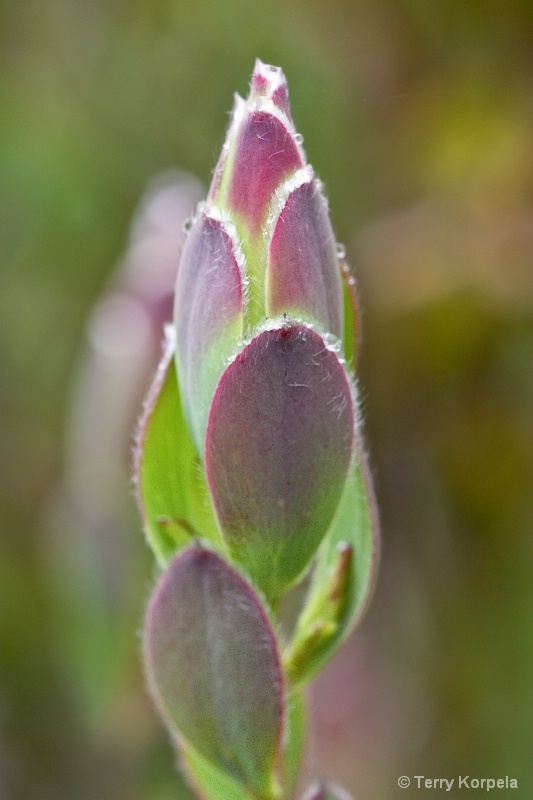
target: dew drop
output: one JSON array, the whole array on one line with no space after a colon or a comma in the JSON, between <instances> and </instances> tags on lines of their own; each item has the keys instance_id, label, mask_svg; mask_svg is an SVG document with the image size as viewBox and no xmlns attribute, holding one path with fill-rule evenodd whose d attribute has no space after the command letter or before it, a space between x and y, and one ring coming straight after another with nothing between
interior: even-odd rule
<instances>
[{"instance_id":1,"label":"dew drop","mask_svg":"<svg viewBox=\"0 0 533 800\"><path fill-rule=\"evenodd\" d=\"M348 285L350 286L354 286L355 284L355 279L353 276L349 276L347 280Z\"/></svg>"},{"instance_id":2,"label":"dew drop","mask_svg":"<svg viewBox=\"0 0 533 800\"><path fill-rule=\"evenodd\" d=\"M270 72L274 73L278 73L279 68L275 66L271 65L268 65L268 68Z\"/></svg>"},{"instance_id":3,"label":"dew drop","mask_svg":"<svg viewBox=\"0 0 533 800\"><path fill-rule=\"evenodd\" d=\"M343 243L337 243L335 247L337 256L342 259L345 258L346 254L346 249Z\"/></svg>"},{"instance_id":4,"label":"dew drop","mask_svg":"<svg viewBox=\"0 0 533 800\"><path fill-rule=\"evenodd\" d=\"M294 135L294 139L296 143L300 145L303 144L304 140L304 138L302 134L301 133L297 133Z\"/></svg>"},{"instance_id":5,"label":"dew drop","mask_svg":"<svg viewBox=\"0 0 533 800\"><path fill-rule=\"evenodd\" d=\"M184 233L188 233L191 229L193 225L193 219L194 218L190 217L183 222L182 229Z\"/></svg>"},{"instance_id":6,"label":"dew drop","mask_svg":"<svg viewBox=\"0 0 533 800\"><path fill-rule=\"evenodd\" d=\"M322 337L325 345L328 350L337 354L340 353L341 348L339 338L328 332L322 335Z\"/></svg>"}]
</instances>

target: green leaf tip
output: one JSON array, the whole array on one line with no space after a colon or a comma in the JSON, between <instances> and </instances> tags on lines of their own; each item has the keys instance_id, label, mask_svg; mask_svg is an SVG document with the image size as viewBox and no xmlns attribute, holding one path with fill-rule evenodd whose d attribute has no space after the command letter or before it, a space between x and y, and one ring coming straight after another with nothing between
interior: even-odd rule
<instances>
[{"instance_id":1,"label":"green leaf tip","mask_svg":"<svg viewBox=\"0 0 533 800\"><path fill-rule=\"evenodd\" d=\"M319 550L306 601L296 625L292 641L288 645L283 656L284 666L291 681L298 683L307 682L325 663L361 620L368 606L374 587L379 557L379 541L377 509L366 458L360 442L358 440L354 459L333 521Z\"/></svg>"},{"instance_id":2,"label":"green leaf tip","mask_svg":"<svg viewBox=\"0 0 533 800\"><path fill-rule=\"evenodd\" d=\"M175 340L173 329L169 325L167 329L164 352L147 397L139 425L134 458L134 476L137 501L147 538L159 561L163 566L181 548L188 544L192 535L200 535L220 544L220 536L213 515L203 471L184 418L174 362Z\"/></svg>"}]
</instances>

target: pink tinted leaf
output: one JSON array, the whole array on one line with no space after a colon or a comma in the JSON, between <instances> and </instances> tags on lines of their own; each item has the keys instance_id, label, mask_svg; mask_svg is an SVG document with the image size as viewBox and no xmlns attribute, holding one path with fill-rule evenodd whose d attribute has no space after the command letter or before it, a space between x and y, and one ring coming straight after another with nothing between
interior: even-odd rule
<instances>
[{"instance_id":1,"label":"pink tinted leaf","mask_svg":"<svg viewBox=\"0 0 533 800\"><path fill-rule=\"evenodd\" d=\"M254 109L246 113L238 129L232 158L228 192L228 204L230 209L236 212L246 225L250 236L257 237L260 233L267 209L277 187L291 174L303 166L302 155L291 131L284 120L267 110Z\"/></svg>"},{"instance_id":2,"label":"pink tinted leaf","mask_svg":"<svg viewBox=\"0 0 533 800\"><path fill-rule=\"evenodd\" d=\"M240 561L269 598L275 598L300 576L314 554L330 524L342 494L352 454L354 419L351 389L344 369L337 356L317 333L303 326L288 323L281 327L261 333L238 355L222 376L211 405L206 436L205 464L209 489L217 519L230 551Z\"/></svg>"},{"instance_id":3,"label":"pink tinted leaf","mask_svg":"<svg viewBox=\"0 0 533 800\"><path fill-rule=\"evenodd\" d=\"M203 449L203 429L211 397L228 355L235 347L242 334L243 318L243 300L241 270L242 258L233 226L221 220L214 209L207 206L199 212L186 241L178 273L175 301L175 318L177 349L177 364L181 390L187 419L200 454Z\"/></svg>"},{"instance_id":4,"label":"pink tinted leaf","mask_svg":"<svg viewBox=\"0 0 533 800\"><path fill-rule=\"evenodd\" d=\"M150 687L163 717L169 726L187 740L198 753L223 772L266 798L272 795L284 727L284 690L276 641L266 613L257 595L245 580L218 555L196 544L180 552L171 562L156 587L146 614L144 641L145 663Z\"/></svg>"},{"instance_id":5,"label":"pink tinted leaf","mask_svg":"<svg viewBox=\"0 0 533 800\"><path fill-rule=\"evenodd\" d=\"M329 218L326 202L317 183L306 175L306 180L290 191L275 224L269 247L266 281L266 298L267 316L276 316L285 312L318 323L322 331L331 333L340 338L342 334L342 298L340 274L335 245L335 239Z\"/></svg>"},{"instance_id":6,"label":"pink tinted leaf","mask_svg":"<svg viewBox=\"0 0 533 800\"><path fill-rule=\"evenodd\" d=\"M260 59L256 59L251 81L250 94L250 99L261 96L270 98L277 107L286 115L289 120L291 119L286 78L281 68L263 63Z\"/></svg>"}]
</instances>

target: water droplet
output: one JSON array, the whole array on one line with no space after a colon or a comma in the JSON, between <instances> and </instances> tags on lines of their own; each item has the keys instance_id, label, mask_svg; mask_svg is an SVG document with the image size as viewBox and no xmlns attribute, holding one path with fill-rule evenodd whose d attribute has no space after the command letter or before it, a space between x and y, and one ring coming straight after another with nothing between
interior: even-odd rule
<instances>
[{"instance_id":1,"label":"water droplet","mask_svg":"<svg viewBox=\"0 0 533 800\"><path fill-rule=\"evenodd\" d=\"M268 65L269 72L278 73L279 69L278 67L272 65Z\"/></svg>"},{"instance_id":2,"label":"water droplet","mask_svg":"<svg viewBox=\"0 0 533 800\"><path fill-rule=\"evenodd\" d=\"M184 233L188 233L191 229L194 221L192 217L189 217L183 222L182 229Z\"/></svg>"},{"instance_id":3,"label":"water droplet","mask_svg":"<svg viewBox=\"0 0 533 800\"><path fill-rule=\"evenodd\" d=\"M303 144L304 140L304 138L302 134L301 133L297 133L294 135L294 139L296 143L300 145Z\"/></svg>"},{"instance_id":4,"label":"water droplet","mask_svg":"<svg viewBox=\"0 0 533 800\"><path fill-rule=\"evenodd\" d=\"M335 247L337 256L342 259L345 258L346 254L346 249L343 243L337 243Z\"/></svg>"},{"instance_id":5,"label":"water droplet","mask_svg":"<svg viewBox=\"0 0 533 800\"><path fill-rule=\"evenodd\" d=\"M353 276L349 276L347 280L348 285L353 286L355 285L355 279Z\"/></svg>"},{"instance_id":6,"label":"water droplet","mask_svg":"<svg viewBox=\"0 0 533 800\"><path fill-rule=\"evenodd\" d=\"M337 354L340 353L341 348L341 344L339 339L334 335L328 332L322 335L322 337L325 345L328 350Z\"/></svg>"}]
</instances>

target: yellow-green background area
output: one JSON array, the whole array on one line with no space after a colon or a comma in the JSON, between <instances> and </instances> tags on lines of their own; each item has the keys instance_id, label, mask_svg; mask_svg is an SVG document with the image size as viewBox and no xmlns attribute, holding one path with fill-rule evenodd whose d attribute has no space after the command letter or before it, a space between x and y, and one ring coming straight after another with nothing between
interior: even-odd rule
<instances>
[{"instance_id":1,"label":"yellow-green background area","mask_svg":"<svg viewBox=\"0 0 533 800\"><path fill-rule=\"evenodd\" d=\"M2 427L0 469L0 796L5 800L174 800L192 797L174 770L174 756L142 687L138 634L154 574L153 559L144 544L128 481L129 435L104 463L93 462L83 449L107 424L109 386L120 386L120 373L79 388L87 355L86 322L125 246L132 212L151 177L170 168L187 169L207 181L221 146L234 90L245 93L255 57L282 66L288 76L293 113L311 162L326 184L335 230L359 279L364 343L359 370L362 402L383 527L383 558L375 599L363 627L314 685L314 773L329 773L365 800L434 795L397 788L397 776L518 778L513 798L531 798L533 565L533 4L527 0L327 0L195 0L3 0L0 5L0 407ZM127 388L116 415L130 427L141 403ZM77 436L78 405L95 429Z\"/></svg>"}]
</instances>

